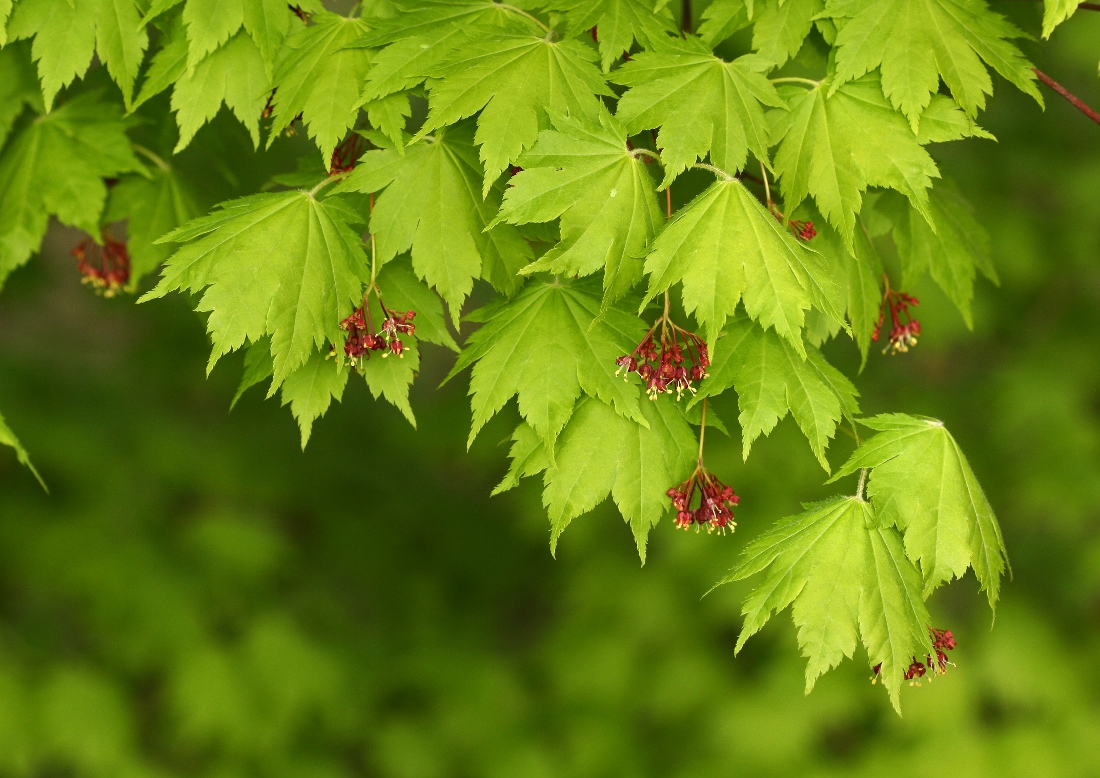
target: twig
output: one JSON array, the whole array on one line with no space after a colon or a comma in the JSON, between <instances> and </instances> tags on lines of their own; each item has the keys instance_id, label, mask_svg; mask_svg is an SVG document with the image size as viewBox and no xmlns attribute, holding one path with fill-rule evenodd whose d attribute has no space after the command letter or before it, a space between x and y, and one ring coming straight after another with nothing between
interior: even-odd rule
<instances>
[{"instance_id":1,"label":"twig","mask_svg":"<svg viewBox=\"0 0 1100 778\"><path fill-rule=\"evenodd\" d=\"M1060 84L1041 71L1037 68L1032 68L1033 71L1042 82L1065 98L1068 102L1079 110L1096 123L1100 125L1100 113L1090 107Z\"/></svg>"}]
</instances>

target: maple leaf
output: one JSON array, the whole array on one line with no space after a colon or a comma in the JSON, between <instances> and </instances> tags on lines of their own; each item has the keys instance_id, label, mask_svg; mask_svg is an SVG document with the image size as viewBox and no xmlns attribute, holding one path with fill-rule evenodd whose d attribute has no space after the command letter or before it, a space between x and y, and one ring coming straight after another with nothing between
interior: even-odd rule
<instances>
[{"instance_id":1,"label":"maple leaf","mask_svg":"<svg viewBox=\"0 0 1100 778\"><path fill-rule=\"evenodd\" d=\"M905 552L914 563L919 563L925 579L925 597L941 584L961 576L971 566L993 609L999 596L1000 577L1006 567L1006 555L998 522L963 452L940 420L899 414L887 414L861 420L862 424L880 431L861 445L831 480L850 474L862 468L872 469L866 488L885 524L897 526L905 535Z\"/></svg>"},{"instance_id":2,"label":"maple leaf","mask_svg":"<svg viewBox=\"0 0 1100 778\"><path fill-rule=\"evenodd\" d=\"M30 57L29 44L13 44L0 50L0 148L1 150L15 122L27 107L39 112L44 112L38 81Z\"/></svg>"},{"instance_id":3,"label":"maple leaf","mask_svg":"<svg viewBox=\"0 0 1100 778\"><path fill-rule=\"evenodd\" d=\"M856 497L843 496L806 506L805 512L785 520L747 545L738 564L718 585L765 573L765 579L748 595L742 610L745 620L734 651L739 653L748 638L760 630L774 614L790 606L802 655L807 659L806 692L811 691L818 677L853 655L859 641L865 646L870 665L880 665L880 675L895 708L900 712L900 690L904 672L913 658L934 654L928 635L930 618L921 596L920 573L905 556L899 536L892 527L882 525L870 504Z\"/></svg>"},{"instance_id":4,"label":"maple leaf","mask_svg":"<svg viewBox=\"0 0 1100 778\"><path fill-rule=\"evenodd\" d=\"M904 285L910 289L928 272L961 312L968 327L973 327L971 307L975 277L978 270L996 284L998 279L991 257L990 237L974 216L969 204L953 188L942 186L931 190L929 212L936 227L935 232L923 217L915 213L904 201L892 203L896 217L893 235L902 263Z\"/></svg>"},{"instance_id":5,"label":"maple leaf","mask_svg":"<svg viewBox=\"0 0 1100 778\"><path fill-rule=\"evenodd\" d=\"M164 27L160 41L160 48L153 56L146 72L140 89L131 106L132 112L153 97L175 84L187 71L188 45L185 28L180 17L174 16Z\"/></svg>"},{"instance_id":6,"label":"maple leaf","mask_svg":"<svg viewBox=\"0 0 1100 778\"><path fill-rule=\"evenodd\" d=\"M182 244L167 261L159 284L140 301L158 298L174 290L203 294L197 310L211 313L206 324L213 341L210 368L224 354L269 335L276 387L292 372L306 362L313 349L344 341L340 323L359 302L367 263L359 236L347 225L362 220L336 199L318 200L309 192L292 191L250 196L224 203L210 215L196 219L166 235L159 241Z\"/></svg>"},{"instance_id":7,"label":"maple leaf","mask_svg":"<svg viewBox=\"0 0 1100 778\"><path fill-rule=\"evenodd\" d=\"M301 446L304 451L310 437L315 420L326 413L333 400L341 402L350 370L348 365L318 352L313 352L305 363L288 375L280 388L282 406L289 406L300 428Z\"/></svg>"},{"instance_id":8,"label":"maple leaf","mask_svg":"<svg viewBox=\"0 0 1100 778\"><path fill-rule=\"evenodd\" d=\"M429 74L429 114L417 137L422 137L480 111L475 138L485 170L483 194L487 194L501 173L535 142L541 125L545 127L547 111L597 120L599 102L596 95L613 96L593 62L595 54L579 42L569 39L554 41L535 35L500 34L472 37Z\"/></svg>"},{"instance_id":9,"label":"maple leaf","mask_svg":"<svg viewBox=\"0 0 1100 778\"><path fill-rule=\"evenodd\" d=\"M729 323L714 360L691 405L695 405L705 397L719 394L732 386L737 391L744 459L748 457L752 444L761 434L766 435L790 412L807 438L816 457L822 466L829 471L825 450L842 416L852 420L859 412L856 389L843 374L827 362L815 347L808 347L803 357L787 341L747 320L739 319Z\"/></svg>"},{"instance_id":10,"label":"maple leaf","mask_svg":"<svg viewBox=\"0 0 1100 778\"><path fill-rule=\"evenodd\" d=\"M992 93L992 83L982 60L1015 85L1042 102L1030 64L1009 40L1025 35L1000 15L991 12L983 0L828 0L826 14L843 22L835 41L836 73L830 94L847 82L879 67L882 89L892 105L906 115L916 131L921 113L936 91L941 77L964 112L973 117L985 106L985 96Z\"/></svg>"},{"instance_id":11,"label":"maple leaf","mask_svg":"<svg viewBox=\"0 0 1100 778\"><path fill-rule=\"evenodd\" d=\"M171 103L172 110L176 112L180 133L175 153L186 147L200 128L217 114L223 102L246 127L255 145L259 146L259 120L272 84L266 74L262 55L252 38L241 31L225 44L182 73L175 82Z\"/></svg>"},{"instance_id":12,"label":"maple leaf","mask_svg":"<svg viewBox=\"0 0 1100 778\"><path fill-rule=\"evenodd\" d=\"M642 278L642 255L665 218L655 196L655 185L642 160L629 150L624 127L601 107L599 125L552 114L555 130L543 130L534 146L519 159L524 170L512 178L499 214L491 224L502 222L517 224L551 221L561 217L561 243L522 270L524 274L541 271L569 276L588 275L604 269L604 305L621 298Z\"/></svg>"},{"instance_id":13,"label":"maple leaf","mask_svg":"<svg viewBox=\"0 0 1100 778\"><path fill-rule=\"evenodd\" d=\"M703 10L699 27L697 32L701 39L710 46L713 47L724 41L740 30L749 26L755 9L753 0L715 0Z\"/></svg>"},{"instance_id":14,"label":"maple leaf","mask_svg":"<svg viewBox=\"0 0 1100 778\"><path fill-rule=\"evenodd\" d=\"M733 315L740 301L751 317L790 341L800 355L804 353L801 334L806 312L812 303L839 319L832 301L837 295L836 283L825 271L820 256L802 249L783 227L737 179L719 180L673 216L667 227L656 238L645 263L645 272L651 276L645 303L680 281L685 309L707 327L707 340L713 345L727 318Z\"/></svg>"},{"instance_id":15,"label":"maple leaf","mask_svg":"<svg viewBox=\"0 0 1100 778\"><path fill-rule=\"evenodd\" d=\"M6 34L13 40L34 37L32 54L37 66L47 111L52 108L57 93L87 72L94 56L98 56L122 91L123 97L128 103L149 39L141 25L137 7L132 0L73 0L60 4L54 0L21 0L11 17Z\"/></svg>"},{"instance_id":16,"label":"maple leaf","mask_svg":"<svg viewBox=\"0 0 1100 778\"><path fill-rule=\"evenodd\" d=\"M273 85L277 90L272 100L273 109L271 133L268 140L268 148L285 128L301 113L308 133L321 150L324 160L329 160L335 147L354 123L359 111L360 87L370 67L370 53L366 49L350 47L368 30L362 20L343 17L329 12L319 12L313 16L310 25L286 37L282 54L274 72Z\"/></svg>"},{"instance_id":17,"label":"maple leaf","mask_svg":"<svg viewBox=\"0 0 1100 778\"><path fill-rule=\"evenodd\" d=\"M65 224L98 236L101 214L108 194L103 179L142 169L125 134L126 127L120 108L113 103L102 101L102 91L83 93L26 126L13 137L0 155L0 285L13 270L25 263L40 245L52 214Z\"/></svg>"},{"instance_id":18,"label":"maple leaf","mask_svg":"<svg viewBox=\"0 0 1100 778\"><path fill-rule=\"evenodd\" d=\"M883 96L877 76L871 75L836 88L827 80L798 96L792 87L785 90L790 104L789 112L779 117L772 129L772 143L780 143L773 162L780 181L786 212L790 213L808 194L813 196L820 212L838 228L846 240L853 241L856 216L862 205L862 193L870 186L893 188L906 195L921 214L928 215L927 190L939 172L933 160L921 146L905 119L890 107Z\"/></svg>"},{"instance_id":19,"label":"maple leaf","mask_svg":"<svg viewBox=\"0 0 1100 778\"><path fill-rule=\"evenodd\" d=\"M796 55L811 30L814 20L824 10L824 0L766 0L757 9L754 17L752 47L759 55L781 66Z\"/></svg>"},{"instance_id":20,"label":"maple leaf","mask_svg":"<svg viewBox=\"0 0 1100 778\"><path fill-rule=\"evenodd\" d=\"M970 137L977 137L995 140L994 136L976 124L974 120L959 108L953 99L944 95L932 95L932 99L921 115L917 141L922 145L957 140Z\"/></svg>"},{"instance_id":21,"label":"maple leaf","mask_svg":"<svg viewBox=\"0 0 1100 778\"><path fill-rule=\"evenodd\" d=\"M5 446L13 449L18 462L30 470L43 488L47 490L45 483L31 461L27 452L15 435L8 426L2 414L0 414L0 446Z\"/></svg>"},{"instance_id":22,"label":"maple leaf","mask_svg":"<svg viewBox=\"0 0 1100 778\"><path fill-rule=\"evenodd\" d=\"M521 415L551 447L573 412L574 405L582 392L606 402L624 417L645 423L639 406L637 387L617 378L615 359L632 350L646 330L640 319L613 308L601 312L599 299L586 283L530 283L511 301L493 304L466 318L486 323L470 337L448 379L473 365L470 390L473 419L469 445L481 428L515 395Z\"/></svg>"},{"instance_id":23,"label":"maple leaf","mask_svg":"<svg viewBox=\"0 0 1100 778\"><path fill-rule=\"evenodd\" d=\"M543 500L551 520L551 549L554 554L560 535L573 519L591 510L610 495L632 530L641 561L645 562L648 533L669 510L668 485L686 481L696 462L697 440L680 407L669 398L640 404L648 427L623 417L609 406L588 397L579 403L557 441L554 461L546 454L544 442L528 424L521 424L513 437L510 472L494 494L513 487L521 477L533 475L545 470Z\"/></svg>"},{"instance_id":24,"label":"maple leaf","mask_svg":"<svg viewBox=\"0 0 1100 778\"><path fill-rule=\"evenodd\" d=\"M709 153L712 163L730 174L744 168L749 150L761 161L768 165L768 127L763 107L786 107L775 88L763 74L774 65L760 56L749 54L730 62L721 61L698 37L682 40L670 39L655 50L640 53L611 75L615 82L630 87L618 103L617 116L631 135L646 129L660 127L657 140L666 169L664 185Z\"/></svg>"},{"instance_id":25,"label":"maple leaf","mask_svg":"<svg viewBox=\"0 0 1100 778\"><path fill-rule=\"evenodd\" d=\"M548 10L564 13L569 36L576 36L595 28L603 71L608 71L612 63L631 48L632 43L637 40L640 45L647 48L658 44L677 32L674 18L666 0L562 0L551 0L543 5Z\"/></svg>"},{"instance_id":26,"label":"maple leaf","mask_svg":"<svg viewBox=\"0 0 1100 778\"><path fill-rule=\"evenodd\" d=\"M445 298L455 319L476 278L484 277L499 290L511 295L519 287L514 274L531 258L530 248L512 225L502 224L485 231L500 205L500 186L483 199L477 186L482 176L473 145L472 128L465 124L435 133L435 137L415 142L402 151L380 148L367 152L348 179L334 188L333 192L381 192L370 218L370 227L375 236L378 261L384 263L410 248L414 271Z\"/></svg>"},{"instance_id":27,"label":"maple leaf","mask_svg":"<svg viewBox=\"0 0 1100 778\"><path fill-rule=\"evenodd\" d=\"M7 26L13 5L13 0L0 0L0 49L8 43L7 30Z\"/></svg>"},{"instance_id":28,"label":"maple leaf","mask_svg":"<svg viewBox=\"0 0 1100 778\"><path fill-rule=\"evenodd\" d=\"M1048 38L1057 26L1072 16L1080 4L1080 0L1044 0L1042 38Z\"/></svg>"}]
</instances>

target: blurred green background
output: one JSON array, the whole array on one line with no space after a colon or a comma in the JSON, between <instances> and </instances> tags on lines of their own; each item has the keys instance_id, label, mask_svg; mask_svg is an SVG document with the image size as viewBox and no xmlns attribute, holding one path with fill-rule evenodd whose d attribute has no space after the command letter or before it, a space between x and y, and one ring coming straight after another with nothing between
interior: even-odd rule
<instances>
[{"instance_id":1,"label":"blurred green background","mask_svg":"<svg viewBox=\"0 0 1100 778\"><path fill-rule=\"evenodd\" d=\"M974 333L934 288L917 289L925 335L915 353L893 359L874 353L859 381L865 412L918 412L945 419L968 454L1002 522L1014 570L994 624L971 576L932 597L936 626L951 628L960 642L949 675L905 692L899 719L860 656L823 678L807 698L789 616L778 618L733 657L743 587L730 585L701 600L750 537L828 491L805 442L789 419L742 464L739 441L708 436L708 464L742 494L738 532L726 537L676 532L669 521L653 533L647 566L640 568L629 531L608 505L573 523L552 560L537 480L495 499L487 495L503 473L512 417L497 420L466 454L468 410L463 380L435 389L454 357L429 345L413 398L419 430L357 384L319 424L304 455L290 414L255 389L229 414L240 362L227 359L206 380L203 323L180 298L135 307L131 299L100 299L81 287L68 251L76 235L52 231L43 258L14 276L0 299L0 404L52 490L47 496L8 450L0 452L0 776L300 776L304 778L474 776L953 775L1087 776L1100 774L1100 128L1048 91L1045 113L1001 82L984 123L1000 142L970 141L938 150L939 160L991 232L1002 286L979 285ZM1100 104L1100 14L1081 11L1044 44L1028 44L1035 63L1094 105ZM828 355L852 377L859 368L854 346L837 342ZM1039 4L1002 3L1000 7L1036 30ZM732 396L716 404L727 422L737 418ZM852 447L841 437L831 451L836 464Z\"/></svg>"}]
</instances>

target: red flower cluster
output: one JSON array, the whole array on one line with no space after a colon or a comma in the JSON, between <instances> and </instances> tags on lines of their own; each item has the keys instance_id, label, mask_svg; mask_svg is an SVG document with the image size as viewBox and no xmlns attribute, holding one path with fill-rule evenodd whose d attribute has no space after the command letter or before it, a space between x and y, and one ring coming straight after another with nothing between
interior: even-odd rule
<instances>
[{"instance_id":1,"label":"red flower cluster","mask_svg":"<svg viewBox=\"0 0 1100 778\"><path fill-rule=\"evenodd\" d=\"M383 357L395 354L403 358L405 346L400 339L399 334L413 335L416 327L411 323L415 315L415 311L399 312L391 311L379 300L384 316L381 328L375 333L368 304L359 307L340 323L341 328L348 333L344 346L344 355L358 366L364 358L369 359L371 351L384 351Z\"/></svg>"},{"instance_id":2,"label":"red flower cluster","mask_svg":"<svg viewBox=\"0 0 1100 778\"><path fill-rule=\"evenodd\" d=\"M353 170L362 154L365 139L357 133L353 132L350 136L340 143L334 150L330 160L329 176L333 176Z\"/></svg>"},{"instance_id":3,"label":"red flower cluster","mask_svg":"<svg viewBox=\"0 0 1100 778\"><path fill-rule=\"evenodd\" d=\"M89 237L76 246L71 253L77 260L77 266L82 278L82 283L91 285L97 293L107 297L112 297L125 288L131 278L131 264L126 244L104 234L102 246Z\"/></svg>"},{"instance_id":4,"label":"red flower cluster","mask_svg":"<svg viewBox=\"0 0 1100 778\"><path fill-rule=\"evenodd\" d=\"M731 509L739 503L739 498L730 487L724 484L700 464L688 480L666 492L677 512L675 522L677 527L685 530L694 524L697 530L705 525L709 533L717 530L724 534L727 530L734 531L736 524ZM698 498L695 509L690 507L696 500L696 494Z\"/></svg>"},{"instance_id":5,"label":"red flower cluster","mask_svg":"<svg viewBox=\"0 0 1100 778\"><path fill-rule=\"evenodd\" d=\"M930 637L936 655L934 659L930 656L925 657L926 662L921 662L915 656L903 675L904 680L910 681L910 686L920 686L920 680L931 669L935 675L942 675L946 673L949 665L953 664L949 660L946 652L952 650L956 647L956 642L951 631L929 628ZM872 683L876 682L880 677L881 663L874 666L873 670Z\"/></svg>"},{"instance_id":6,"label":"red flower cluster","mask_svg":"<svg viewBox=\"0 0 1100 778\"><path fill-rule=\"evenodd\" d=\"M809 241L816 237L817 234L812 221L806 221L791 219L787 222L787 226L795 236L797 238L803 241ZM769 203L769 210L781 225L784 221L784 217L782 213L774 203Z\"/></svg>"},{"instance_id":7,"label":"red flower cluster","mask_svg":"<svg viewBox=\"0 0 1100 778\"><path fill-rule=\"evenodd\" d=\"M887 344L882 352L891 354L904 353L917 344L918 337L921 333L920 321L912 318L908 308L919 306L919 300L908 294L891 290L887 281L886 291L880 309L880 316L872 334L872 340L879 341L884 322L886 309L889 308L892 326Z\"/></svg>"},{"instance_id":8,"label":"red flower cluster","mask_svg":"<svg viewBox=\"0 0 1100 778\"><path fill-rule=\"evenodd\" d=\"M706 344L701 338L671 322L665 314L650 330L631 354L619 357L615 362L619 367L615 374L636 372L644 382L651 400L655 400L659 394L676 391L678 400L685 390L695 393L694 384L707 377L706 369L710 363ZM661 330L659 347L653 336L659 326Z\"/></svg>"}]
</instances>

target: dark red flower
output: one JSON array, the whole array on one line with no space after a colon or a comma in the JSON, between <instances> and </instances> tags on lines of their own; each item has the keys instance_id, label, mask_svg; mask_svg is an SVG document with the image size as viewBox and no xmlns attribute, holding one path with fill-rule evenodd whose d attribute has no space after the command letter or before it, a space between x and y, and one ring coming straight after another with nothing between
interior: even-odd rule
<instances>
[{"instance_id":1,"label":"dark red flower","mask_svg":"<svg viewBox=\"0 0 1100 778\"><path fill-rule=\"evenodd\" d=\"M82 283L91 285L96 292L106 297L112 297L124 289L131 277L131 265L126 243L119 241L104 232L102 246L89 237L76 246L71 253L77 259L78 270L82 276Z\"/></svg>"},{"instance_id":2,"label":"dark red flower","mask_svg":"<svg viewBox=\"0 0 1100 778\"><path fill-rule=\"evenodd\" d=\"M872 334L872 341L878 341L885 322L885 311L889 310L891 318L891 328L887 345L883 348L883 353L897 354L906 352L917 344L921 329L920 322L912 317L909 308L919 306L919 299L905 293L890 289L889 278L885 278L886 289L880 308L880 315Z\"/></svg>"},{"instance_id":3,"label":"dark red flower","mask_svg":"<svg viewBox=\"0 0 1100 778\"><path fill-rule=\"evenodd\" d=\"M723 533L735 530L736 524L731 509L738 504L740 499L729 486L722 483L700 464L688 480L670 489L666 493L677 513L675 521L677 527L686 530L694 524L697 530L704 526L711 532L717 530Z\"/></svg>"},{"instance_id":4,"label":"dark red flower","mask_svg":"<svg viewBox=\"0 0 1100 778\"><path fill-rule=\"evenodd\" d=\"M375 295L384 317L380 330L375 333L369 305L369 291L362 305L354 311L340 323L340 327L348 333L344 344L344 355L358 367L364 359L369 359L371 351L384 351L383 358L393 354L403 358L406 346L400 339L400 335L414 335L415 327L411 322L416 315L414 311L400 312L392 311L386 307L376 289ZM336 355L335 346L329 356Z\"/></svg>"},{"instance_id":5,"label":"dark red flower","mask_svg":"<svg viewBox=\"0 0 1100 778\"><path fill-rule=\"evenodd\" d=\"M674 324L665 313L653 326L631 354L616 358L617 374L637 373L644 383L651 400L656 400L658 395L675 391L679 400L685 391L696 393L695 384L707 377L706 369L710 364L706 343L696 335Z\"/></svg>"}]
</instances>

